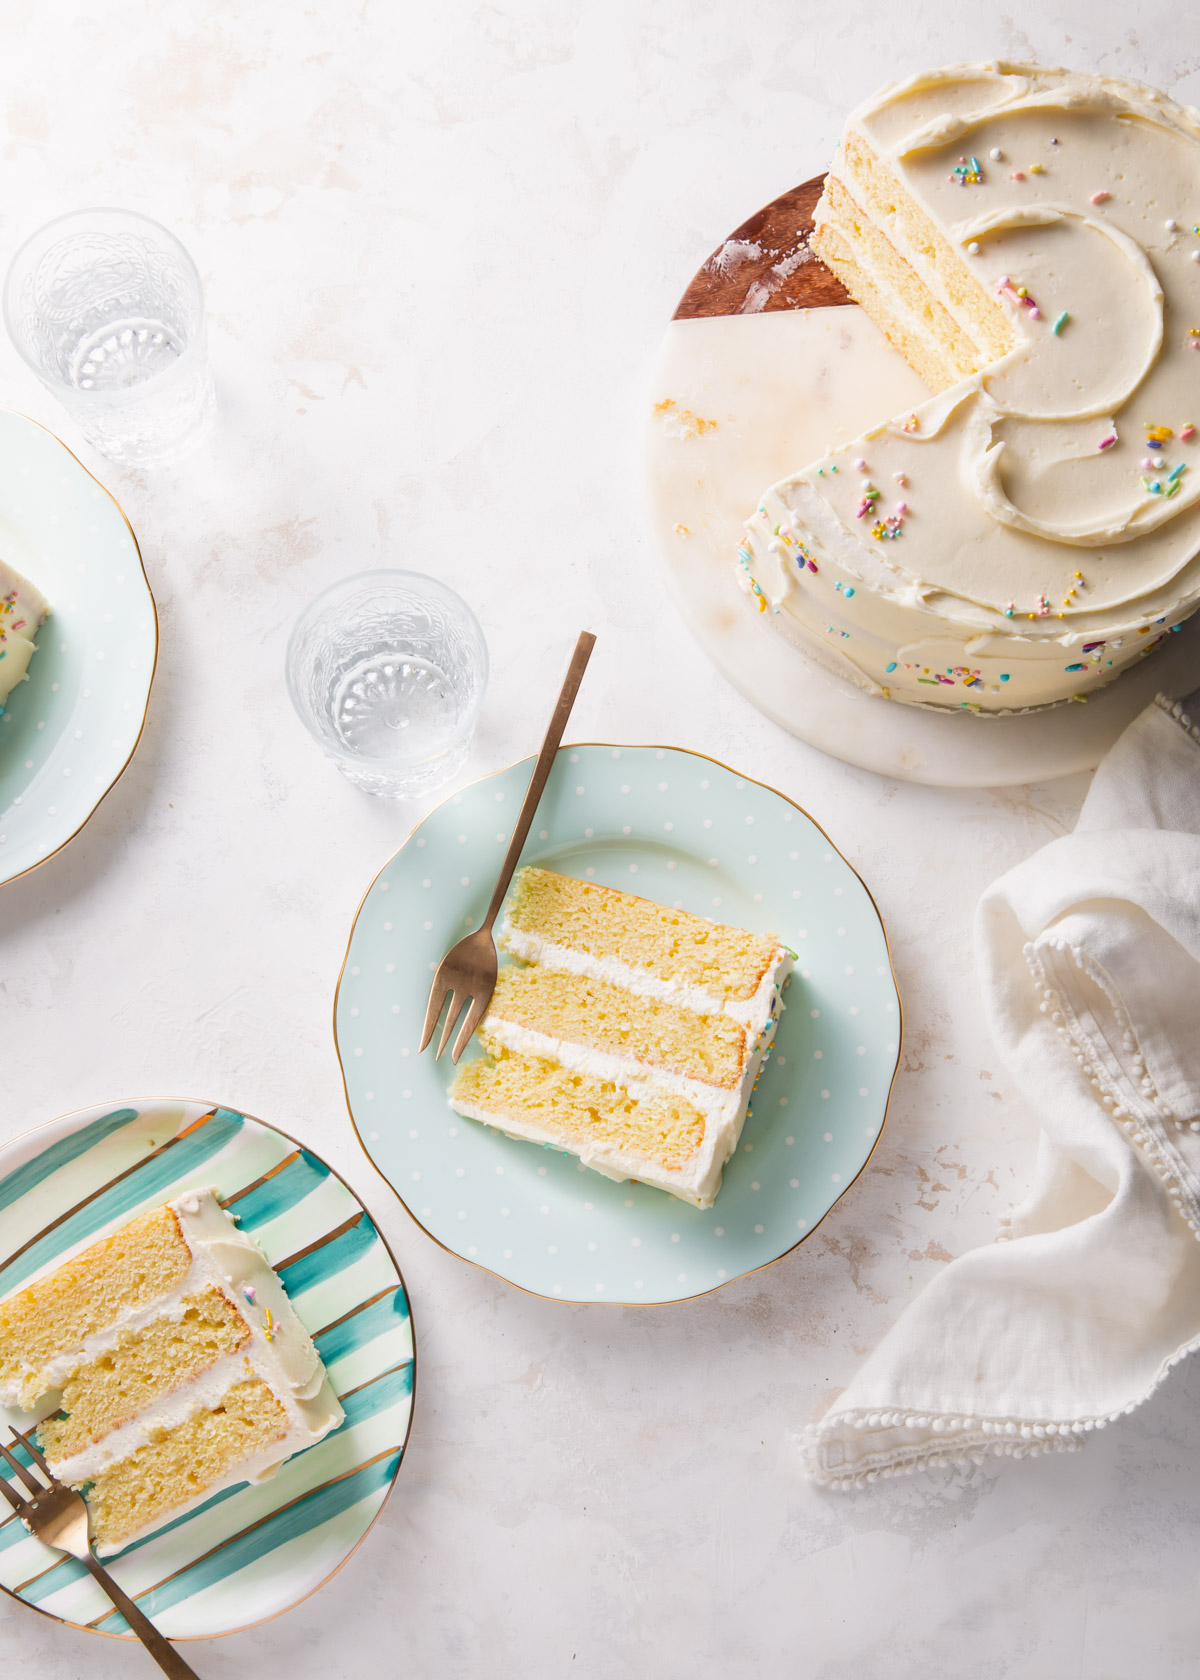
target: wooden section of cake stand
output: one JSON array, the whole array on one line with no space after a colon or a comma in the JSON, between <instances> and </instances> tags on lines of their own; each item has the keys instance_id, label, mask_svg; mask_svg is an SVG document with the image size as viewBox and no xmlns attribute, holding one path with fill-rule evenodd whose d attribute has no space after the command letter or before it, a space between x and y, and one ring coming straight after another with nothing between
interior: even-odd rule
<instances>
[{"instance_id":1,"label":"wooden section of cake stand","mask_svg":"<svg viewBox=\"0 0 1200 1680\"><path fill-rule=\"evenodd\" d=\"M824 177L817 176L784 194L739 226L706 261L685 292L666 334L655 379L647 449L649 500L667 587L689 629L719 670L760 710L794 735L840 759L900 779L942 786L1002 786L1050 778L1094 767L1120 732L1159 690L1177 697L1200 685L1200 613L1146 660L1082 704L1065 704L1027 715L982 717L892 703L869 695L822 661L820 649L801 653L738 588L733 558L743 521L765 486L842 440L921 400L925 389L806 244Z\"/></svg>"},{"instance_id":2,"label":"wooden section of cake stand","mask_svg":"<svg viewBox=\"0 0 1200 1680\"><path fill-rule=\"evenodd\" d=\"M785 193L749 218L711 255L686 290L672 318L678 320L853 304L843 284L812 254L807 241L813 225L813 213L826 179L820 174Z\"/></svg>"}]
</instances>

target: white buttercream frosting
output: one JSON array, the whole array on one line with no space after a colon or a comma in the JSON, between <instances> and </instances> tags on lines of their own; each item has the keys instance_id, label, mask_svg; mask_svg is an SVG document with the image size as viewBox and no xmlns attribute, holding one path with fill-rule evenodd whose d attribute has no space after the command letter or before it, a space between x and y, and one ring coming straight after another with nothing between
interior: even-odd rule
<instances>
[{"instance_id":1,"label":"white buttercream frosting","mask_svg":"<svg viewBox=\"0 0 1200 1680\"><path fill-rule=\"evenodd\" d=\"M725 1013L745 1028L749 1053L741 1078L733 1088L724 1088L576 1042L555 1038L489 1012L480 1033L485 1043L557 1062L564 1067L617 1085L642 1101L669 1094L686 1100L705 1117L704 1138L695 1153L681 1168L671 1169L643 1154L598 1140L572 1149L586 1166L616 1181L635 1179L702 1206L712 1205L724 1166L737 1144L758 1074L771 1048L793 959L779 946L751 999L727 999L712 991L659 976L615 958L601 958L514 927L506 915L500 934L501 946L518 957L553 969L602 980L643 996L707 1016ZM456 1097L455 1110L520 1138L562 1148L562 1137L528 1120L492 1114Z\"/></svg>"},{"instance_id":2,"label":"white buttercream frosting","mask_svg":"<svg viewBox=\"0 0 1200 1680\"><path fill-rule=\"evenodd\" d=\"M343 1420L343 1413L312 1340L290 1303L281 1281L253 1240L236 1228L235 1215L221 1208L213 1189L203 1187L178 1196L170 1203L191 1256L186 1276L172 1293L138 1310L122 1312L108 1327L49 1363L42 1372L48 1388L57 1391L70 1371L114 1348L123 1337L161 1319L181 1319L185 1298L213 1287L232 1304L248 1328L248 1342L172 1388L149 1407L77 1453L52 1462L55 1473L69 1485L82 1485L167 1430L184 1423L202 1409L214 1409L233 1384L256 1376L266 1384L287 1415L286 1433L262 1452L231 1467L229 1475L205 1487L198 1500L240 1481L263 1481L289 1456L323 1437Z\"/></svg>"},{"instance_id":3,"label":"white buttercream frosting","mask_svg":"<svg viewBox=\"0 0 1200 1680\"><path fill-rule=\"evenodd\" d=\"M37 630L49 614L48 603L35 586L4 561L0 559L0 711L11 691L24 677L35 647Z\"/></svg>"},{"instance_id":4,"label":"white buttercream frosting","mask_svg":"<svg viewBox=\"0 0 1200 1680\"><path fill-rule=\"evenodd\" d=\"M815 640L856 682L894 699L987 711L1023 709L1088 694L1168 634L1200 601L1200 432L1200 278L1200 116L1141 86L1118 79L1021 65L966 65L917 76L883 91L850 116L846 137L878 160L1008 316L1017 347L940 394L772 486L749 522L740 562L774 610L769 622L807 647ZM970 339L971 317L896 213L883 222L857 191L853 169L838 161L831 171ZM899 536L872 534L890 519L899 520ZM889 308L906 309L878 274Z\"/></svg>"},{"instance_id":5,"label":"white buttercream frosting","mask_svg":"<svg viewBox=\"0 0 1200 1680\"><path fill-rule=\"evenodd\" d=\"M661 976L614 957L597 957L579 949L553 942L536 933L515 927L506 913L499 938L503 948L525 961L539 963L547 968L602 980L640 995L703 1015L725 1013L744 1027L751 1040L763 1030L770 1015L776 986L774 965L767 968L753 996L747 1000L727 999L705 988Z\"/></svg>"}]
</instances>

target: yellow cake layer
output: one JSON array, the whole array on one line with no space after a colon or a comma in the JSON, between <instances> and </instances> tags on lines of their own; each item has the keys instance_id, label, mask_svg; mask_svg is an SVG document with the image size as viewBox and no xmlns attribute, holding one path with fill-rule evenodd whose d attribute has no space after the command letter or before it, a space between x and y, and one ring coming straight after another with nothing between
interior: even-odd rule
<instances>
[{"instance_id":1,"label":"yellow cake layer","mask_svg":"<svg viewBox=\"0 0 1200 1680\"><path fill-rule=\"evenodd\" d=\"M825 224L819 238L814 234L810 242L822 261L836 276L884 334L888 341L934 393L950 388L960 377L955 368L944 359L941 348L913 331L908 320L899 314L856 259L854 247L844 236L840 225Z\"/></svg>"},{"instance_id":2,"label":"yellow cake layer","mask_svg":"<svg viewBox=\"0 0 1200 1680\"><path fill-rule=\"evenodd\" d=\"M962 254L899 183L895 175L858 134L846 135L837 177L828 178L816 215L811 245L924 380L938 390L1002 357L1017 346L1019 337L999 298L990 294ZM894 304L897 297L923 326L924 342L915 345L912 324L901 319ZM934 296L921 275L935 273L949 307ZM900 250L912 251L922 272Z\"/></svg>"},{"instance_id":3,"label":"yellow cake layer","mask_svg":"<svg viewBox=\"0 0 1200 1680\"><path fill-rule=\"evenodd\" d=\"M886 229L893 217L908 247L937 274L960 321L968 322L981 351L980 366L999 358L1017 347L1021 337L999 298L988 290L969 261L902 186L887 165L859 135L848 134L842 149L842 167L856 202Z\"/></svg>"},{"instance_id":4,"label":"yellow cake layer","mask_svg":"<svg viewBox=\"0 0 1200 1680\"><path fill-rule=\"evenodd\" d=\"M502 968L480 1034L486 1039L490 1023L507 1022L610 1055L638 1062L725 1089L732 1089L741 1080L746 1058L746 1032L741 1025L725 1014L703 1015L630 992L602 980L575 975L537 965L525 968L512 965Z\"/></svg>"},{"instance_id":5,"label":"yellow cake layer","mask_svg":"<svg viewBox=\"0 0 1200 1680\"><path fill-rule=\"evenodd\" d=\"M669 1169L682 1168L702 1144L705 1131L705 1116L684 1099L667 1093L635 1098L615 1084L569 1070L552 1061L500 1049L493 1059L479 1059L462 1065L449 1092L454 1106L503 1129L508 1121L535 1127L575 1153L602 1144L606 1150L637 1153Z\"/></svg>"},{"instance_id":6,"label":"yellow cake layer","mask_svg":"<svg viewBox=\"0 0 1200 1680\"><path fill-rule=\"evenodd\" d=\"M41 1377L42 1368L57 1354L79 1348L87 1337L109 1328L124 1310L137 1310L180 1287L190 1266L190 1252L172 1208L164 1205L141 1216L58 1267L54 1272L0 1305L0 1385L20 1389L18 1404L31 1405L46 1386Z\"/></svg>"},{"instance_id":7,"label":"yellow cake layer","mask_svg":"<svg viewBox=\"0 0 1200 1680\"><path fill-rule=\"evenodd\" d=\"M825 187L825 217L812 239L813 248L850 289L851 281L858 289L851 294L867 308L862 292L873 292L869 313L882 326L881 314L887 317L885 332L897 349L900 336L910 340L919 335L923 361L930 365L915 369L928 384L935 370L942 376L933 389L943 389L976 372L985 358L972 340L850 196L842 182L830 178Z\"/></svg>"},{"instance_id":8,"label":"yellow cake layer","mask_svg":"<svg viewBox=\"0 0 1200 1680\"><path fill-rule=\"evenodd\" d=\"M179 1384L209 1368L221 1356L235 1352L250 1340L250 1328L230 1301L217 1288L210 1287L183 1299L179 1320L162 1317L136 1332L125 1332L113 1349L77 1367L62 1385L62 1415L45 1422L39 1431L42 1450L50 1460L57 1460L80 1451L175 1389Z\"/></svg>"},{"instance_id":9,"label":"yellow cake layer","mask_svg":"<svg viewBox=\"0 0 1200 1680\"><path fill-rule=\"evenodd\" d=\"M702 988L729 1002L752 999L777 952L774 941L604 886L529 866L518 873L506 914L514 929L601 959L614 959L648 972L656 978Z\"/></svg>"},{"instance_id":10,"label":"yellow cake layer","mask_svg":"<svg viewBox=\"0 0 1200 1680\"><path fill-rule=\"evenodd\" d=\"M217 1408L202 1411L96 1477L87 1494L94 1540L108 1547L154 1525L228 1475L233 1468L260 1453L287 1434L287 1414L263 1381L249 1377L229 1387Z\"/></svg>"}]
</instances>

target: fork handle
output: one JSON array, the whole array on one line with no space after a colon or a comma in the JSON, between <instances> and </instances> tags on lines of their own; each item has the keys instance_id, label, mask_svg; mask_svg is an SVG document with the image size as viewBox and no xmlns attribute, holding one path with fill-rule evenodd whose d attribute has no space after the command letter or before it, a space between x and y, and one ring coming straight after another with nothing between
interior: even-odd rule
<instances>
[{"instance_id":1,"label":"fork handle","mask_svg":"<svg viewBox=\"0 0 1200 1680\"><path fill-rule=\"evenodd\" d=\"M112 1578L90 1551L81 1560L103 1590L121 1612L130 1627L157 1662L161 1670L176 1680L199 1680L194 1671L151 1621Z\"/></svg>"},{"instance_id":2,"label":"fork handle","mask_svg":"<svg viewBox=\"0 0 1200 1680\"><path fill-rule=\"evenodd\" d=\"M482 924L483 928L490 929L503 902L539 804L596 639L592 633L585 631L580 633L523 801L488 910Z\"/></svg>"}]
</instances>

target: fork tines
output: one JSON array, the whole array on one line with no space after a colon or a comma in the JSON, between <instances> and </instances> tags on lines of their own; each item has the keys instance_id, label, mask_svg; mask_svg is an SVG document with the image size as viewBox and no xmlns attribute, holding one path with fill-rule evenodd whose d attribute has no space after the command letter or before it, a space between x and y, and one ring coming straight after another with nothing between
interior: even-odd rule
<instances>
[{"instance_id":1,"label":"fork tines","mask_svg":"<svg viewBox=\"0 0 1200 1680\"><path fill-rule=\"evenodd\" d=\"M445 1021L435 1054L435 1060L439 1059L445 1049L460 1013L469 1001L470 1007L458 1034L452 1052L452 1062L457 1063L487 1010L491 992L479 999L466 989L461 992L456 988L453 980L442 974L442 964L435 974L431 989L419 1051L424 1051L433 1037L443 1005L448 995L450 1000Z\"/></svg>"},{"instance_id":2,"label":"fork tines","mask_svg":"<svg viewBox=\"0 0 1200 1680\"><path fill-rule=\"evenodd\" d=\"M42 1483L17 1457L4 1442L0 1440L0 1453L14 1471L19 1479L32 1494L37 1495L47 1492L54 1486L54 1478L45 1459L32 1440L10 1425L14 1437L27 1450L34 1461L44 1472L48 1480ZM22 1497L6 1478L0 1476L0 1491L17 1512L23 1510L28 1501Z\"/></svg>"}]
</instances>

